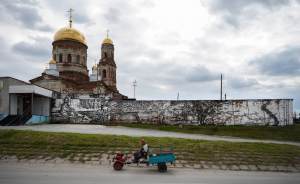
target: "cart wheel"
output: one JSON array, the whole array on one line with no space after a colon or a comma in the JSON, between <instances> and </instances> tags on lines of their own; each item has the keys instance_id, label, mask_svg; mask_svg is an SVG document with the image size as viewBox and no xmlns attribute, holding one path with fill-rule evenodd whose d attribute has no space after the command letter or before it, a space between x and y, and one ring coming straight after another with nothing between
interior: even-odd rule
<instances>
[{"instance_id":1,"label":"cart wheel","mask_svg":"<svg viewBox=\"0 0 300 184\"><path fill-rule=\"evenodd\" d=\"M166 163L158 163L157 167L158 165L158 171L161 172L166 172L167 171L167 167Z\"/></svg>"},{"instance_id":2,"label":"cart wheel","mask_svg":"<svg viewBox=\"0 0 300 184\"><path fill-rule=\"evenodd\" d=\"M123 168L123 163L119 162L115 162L113 166L115 170L119 171L120 170Z\"/></svg>"}]
</instances>

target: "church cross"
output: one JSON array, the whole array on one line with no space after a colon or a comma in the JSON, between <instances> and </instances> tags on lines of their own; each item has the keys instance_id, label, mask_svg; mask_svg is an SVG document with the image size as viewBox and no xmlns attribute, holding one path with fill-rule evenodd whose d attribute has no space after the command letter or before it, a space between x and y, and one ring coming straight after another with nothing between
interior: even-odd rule
<instances>
[{"instance_id":1,"label":"church cross","mask_svg":"<svg viewBox=\"0 0 300 184\"><path fill-rule=\"evenodd\" d=\"M107 28L106 33L107 38L109 38L109 30Z\"/></svg>"},{"instance_id":2,"label":"church cross","mask_svg":"<svg viewBox=\"0 0 300 184\"><path fill-rule=\"evenodd\" d=\"M72 25L72 12L75 10L71 8L67 11L69 14L69 26L71 29Z\"/></svg>"}]
</instances>

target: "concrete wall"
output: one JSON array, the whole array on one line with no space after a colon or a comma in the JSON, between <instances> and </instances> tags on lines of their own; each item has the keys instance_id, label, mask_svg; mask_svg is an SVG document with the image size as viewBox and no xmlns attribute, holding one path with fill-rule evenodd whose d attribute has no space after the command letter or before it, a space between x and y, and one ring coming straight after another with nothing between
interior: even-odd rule
<instances>
[{"instance_id":1,"label":"concrete wall","mask_svg":"<svg viewBox=\"0 0 300 184\"><path fill-rule=\"evenodd\" d=\"M23 94L27 93L29 94L33 93L45 96L51 98L52 96L52 91L44 88L38 87L40 86L30 85L13 85L9 86L9 93L19 94Z\"/></svg>"},{"instance_id":2,"label":"concrete wall","mask_svg":"<svg viewBox=\"0 0 300 184\"><path fill-rule=\"evenodd\" d=\"M18 113L18 105L17 101L18 103L18 98L16 94L11 94L10 97L10 114L13 115L17 115Z\"/></svg>"},{"instance_id":3,"label":"concrete wall","mask_svg":"<svg viewBox=\"0 0 300 184\"><path fill-rule=\"evenodd\" d=\"M117 121L115 122L149 122L163 124L177 124L181 123L186 124L209 124L232 125L288 125L293 123L292 119L293 109L293 100L289 99L268 99L246 100L229 100L225 101L211 100L187 101L114 101L110 100L108 97L92 98L70 95L66 95L61 99L57 99L52 110L52 121L66 121L76 123L86 123L97 122L99 123Z\"/></svg>"},{"instance_id":4,"label":"concrete wall","mask_svg":"<svg viewBox=\"0 0 300 184\"><path fill-rule=\"evenodd\" d=\"M33 100L32 114L34 115L49 116L50 116L50 107L51 99L46 97L34 95ZM10 114L13 115L18 115L16 114L22 115L23 113L23 96L16 94L11 94L10 97L11 104L10 105ZM19 100L19 104L18 102Z\"/></svg>"},{"instance_id":5,"label":"concrete wall","mask_svg":"<svg viewBox=\"0 0 300 184\"><path fill-rule=\"evenodd\" d=\"M8 115L9 113L9 86L14 85L21 85L28 84L24 82L10 77L0 77L0 81L2 88L0 90L0 114Z\"/></svg>"},{"instance_id":6,"label":"concrete wall","mask_svg":"<svg viewBox=\"0 0 300 184\"><path fill-rule=\"evenodd\" d=\"M63 90L69 88L60 80L55 80L47 79L43 79L45 80L41 80L33 82L34 85L40 86L44 88L52 90L57 92L61 92Z\"/></svg>"},{"instance_id":7,"label":"concrete wall","mask_svg":"<svg viewBox=\"0 0 300 184\"><path fill-rule=\"evenodd\" d=\"M50 116L50 107L51 99L46 97L38 96L34 96L33 105L32 114L35 115Z\"/></svg>"}]
</instances>

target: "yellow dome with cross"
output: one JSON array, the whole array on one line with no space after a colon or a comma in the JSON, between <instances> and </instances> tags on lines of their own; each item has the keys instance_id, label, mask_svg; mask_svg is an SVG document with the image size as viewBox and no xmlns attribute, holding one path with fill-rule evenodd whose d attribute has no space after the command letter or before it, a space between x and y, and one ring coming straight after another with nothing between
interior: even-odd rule
<instances>
[{"instance_id":1,"label":"yellow dome with cross","mask_svg":"<svg viewBox=\"0 0 300 184\"><path fill-rule=\"evenodd\" d=\"M62 28L55 33L54 37L54 41L64 40L68 40L75 41L79 42L85 45L86 45L86 43L84 35L77 30L71 27L65 27L63 28Z\"/></svg>"}]
</instances>

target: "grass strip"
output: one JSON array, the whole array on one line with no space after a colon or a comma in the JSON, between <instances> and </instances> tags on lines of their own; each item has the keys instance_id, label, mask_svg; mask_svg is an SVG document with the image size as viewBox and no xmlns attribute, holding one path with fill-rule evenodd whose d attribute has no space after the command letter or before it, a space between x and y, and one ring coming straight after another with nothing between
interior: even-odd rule
<instances>
[{"instance_id":1,"label":"grass strip","mask_svg":"<svg viewBox=\"0 0 300 184\"><path fill-rule=\"evenodd\" d=\"M173 132L187 133L194 134L216 135L223 136L228 136L245 138L262 139L275 140L300 142L300 124L291 125L287 126L245 126L235 125L230 126L216 125L218 126L210 125L198 125L200 126L192 125L161 125L146 123L117 123L111 124L111 123L106 125L114 126L118 125L127 127L136 128L146 129L159 130Z\"/></svg>"},{"instance_id":2,"label":"grass strip","mask_svg":"<svg viewBox=\"0 0 300 184\"><path fill-rule=\"evenodd\" d=\"M113 154L118 151L136 151L139 147L139 137L120 136L110 135L81 134L75 133L63 133L43 132L16 130L0 130L0 156L10 155L14 155L20 158L37 158L43 156L53 158L57 157L73 159L77 156L80 157L80 161L84 161L82 158L104 153L109 154ZM174 150L178 159L187 161L193 163L203 161L207 161L215 163L222 162L229 164L242 164L257 165L261 164L268 165L300 165L300 147L291 145L277 144L253 143L243 143L219 141L191 140L187 139L169 138L143 137L150 147L169 146L173 146Z\"/></svg>"}]
</instances>

